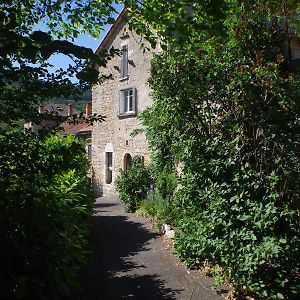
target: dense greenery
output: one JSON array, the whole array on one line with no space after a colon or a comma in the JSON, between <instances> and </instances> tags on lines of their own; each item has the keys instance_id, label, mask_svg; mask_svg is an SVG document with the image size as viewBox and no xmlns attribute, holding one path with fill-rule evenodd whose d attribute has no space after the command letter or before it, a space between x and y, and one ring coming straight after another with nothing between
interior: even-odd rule
<instances>
[{"instance_id":1,"label":"dense greenery","mask_svg":"<svg viewBox=\"0 0 300 300\"><path fill-rule=\"evenodd\" d=\"M125 172L123 171L119 176L116 181L116 185L120 200L125 204L125 210L129 212L134 212L138 208L140 203L145 199L150 188L152 181L150 170L144 165L141 156L135 156L132 161L130 168Z\"/></svg>"},{"instance_id":2,"label":"dense greenery","mask_svg":"<svg viewBox=\"0 0 300 300\"><path fill-rule=\"evenodd\" d=\"M102 25L112 22L111 14L115 9L110 1L93 1L49 0L14 0L12 1L0 1L0 121L1 125L0 140L0 245L0 299L65 299L77 285L76 279L79 270L86 260L87 245L86 238L93 195L86 180L87 161L84 147L71 137L62 140L57 137L34 137L23 133L21 124L28 120L38 122L37 105L41 102L46 102L54 97L77 97L92 84L107 77L100 77L94 65L103 66L114 51L97 55L90 49L73 44L74 39L80 32L89 32L97 37ZM61 54L72 59L74 65L50 73L49 59L56 54ZM92 116L89 121L102 120L101 116ZM21 130L16 133L16 123ZM47 28L44 33L40 28Z\"/></svg>"},{"instance_id":3,"label":"dense greenery","mask_svg":"<svg viewBox=\"0 0 300 300\"><path fill-rule=\"evenodd\" d=\"M145 112L143 117L153 154L154 176L160 189L160 196L175 199L168 202L171 217L181 231L176 241L176 248L181 257L191 266L196 266L206 259L223 267L224 276L231 281L239 292L245 290L266 299L296 298L299 294L299 172L300 168L299 143L299 74L288 72L289 61L285 59L290 37L290 25L297 22L296 8L300 6L297 0L244 0L193 1L179 0L158 0L138 1L121 1L131 6L132 26L154 44L158 37L164 50L153 63L150 85L153 90L154 106ZM1 290L1 298L55 299L64 298L75 283L76 272L84 259L86 224L86 218L90 211L90 197L84 181L85 160L80 146L70 138L63 141L56 138L40 139L21 134L5 132L0 134L1 240ZM81 94L81 90L102 79L94 67L98 65L103 66L115 50L95 56L90 49L75 46L72 42L80 32L87 31L97 36L102 25L113 21L110 14L115 10L111 1L39 0L0 1L0 120L7 123L20 118L33 118L36 104L49 98ZM150 178L149 172L141 168L135 173L130 171L120 179L120 187L124 189L123 200L130 208L135 210L149 186ZM50 74L48 59L56 52L73 58L74 66ZM176 165L183 174L174 197ZM37 31L35 25L41 22L49 26L50 32ZM71 81L70 76L76 77L78 82Z\"/></svg>"},{"instance_id":4,"label":"dense greenery","mask_svg":"<svg viewBox=\"0 0 300 300\"><path fill-rule=\"evenodd\" d=\"M174 211L180 211L180 217L172 220L181 229L175 243L177 253L192 267L201 265L205 260L223 267L223 277L232 282L238 294L246 292L263 299L297 299L300 294L299 274L300 270L300 229L299 208L300 168L300 137L299 133L300 107L300 89L299 72L289 72L289 62L286 49L288 44L295 2L291 1L218 1L218 7L209 1L194 4L190 22L179 29L175 24L178 13L169 11L167 23L159 25L167 51L157 55L152 64L150 85L153 91L154 106L144 112L142 117L153 154L153 161L159 174L165 165L167 170L175 170L176 164L181 170L179 189L172 201ZM168 30L174 29L171 35Z\"/></svg>"},{"instance_id":5,"label":"dense greenery","mask_svg":"<svg viewBox=\"0 0 300 300\"><path fill-rule=\"evenodd\" d=\"M42 139L22 133L1 132L0 139L0 188L1 192L0 209L0 231L1 249L0 262L1 266L0 275L0 299L61 299L69 295L72 288L77 286L77 278L78 272L87 259L87 246L86 235L88 231L88 219L90 215L93 201L93 194L87 182L86 175L88 164L83 145L78 142L71 136L63 139L53 136Z\"/></svg>"}]
</instances>

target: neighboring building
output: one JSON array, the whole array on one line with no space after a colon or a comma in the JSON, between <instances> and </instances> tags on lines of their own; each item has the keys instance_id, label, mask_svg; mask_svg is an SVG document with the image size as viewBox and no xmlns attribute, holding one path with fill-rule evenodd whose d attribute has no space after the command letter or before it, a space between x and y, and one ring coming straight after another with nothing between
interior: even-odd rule
<instances>
[{"instance_id":1,"label":"neighboring building","mask_svg":"<svg viewBox=\"0 0 300 300\"><path fill-rule=\"evenodd\" d=\"M108 63L107 68L102 70L112 74L114 78L96 86L93 90L93 113L100 114L106 116L106 120L101 123L95 123L93 128L92 139L92 147L93 185L98 195L115 194L115 188L114 182L121 170L127 170L131 162L132 157L139 155L143 157L146 164L149 163L150 157L146 137L143 133L133 137L130 135L134 129L141 128L140 122L137 118L141 111L152 104L147 83L152 55L151 51L143 50L140 43L140 37L134 32L129 30L128 25L125 19L127 13L126 9L124 9L98 48L97 52L113 47L122 50L120 56L115 55Z\"/></svg>"},{"instance_id":2,"label":"neighboring building","mask_svg":"<svg viewBox=\"0 0 300 300\"><path fill-rule=\"evenodd\" d=\"M88 155L89 160L91 160L91 139L93 126L90 124L85 122L84 119L80 120L80 112L74 108L73 108L72 104L63 104L49 103L45 105L42 104L39 106L38 113L43 116L43 120L38 125L31 122L24 124L24 128L31 131L32 133L37 134L39 130L59 130L61 135L64 136L72 134L80 139L85 142L86 146L86 150ZM84 117L88 118L92 113L92 103L87 103L85 109ZM79 117L76 123L66 121L74 116Z\"/></svg>"},{"instance_id":3,"label":"neighboring building","mask_svg":"<svg viewBox=\"0 0 300 300\"><path fill-rule=\"evenodd\" d=\"M67 122L64 122L59 125L59 127L61 130L61 134L64 136L72 134L74 135L84 142L86 146L86 150L88 157L88 158L91 162L92 156L92 148L91 141L92 135L93 125L87 123L83 121L84 122L75 123L75 124ZM92 103L87 103L85 107L85 110L84 117L87 118L92 114Z\"/></svg>"},{"instance_id":4,"label":"neighboring building","mask_svg":"<svg viewBox=\"0 0 300 300\"><path fill-rule=\"evenodd\" d=\"M29 122L25 124L24 123L24 128L31 131L33 133L37 134L39 130L43 129L48 130L52 130L56 128L68 118L74 115L79 115L79 111L73 108L72 104L63 104L50 103L46 104L41 104L38 109L38 113L43 116L43 118L40 124L34 124L33 122Z\"/></svg>"}]
</instances>

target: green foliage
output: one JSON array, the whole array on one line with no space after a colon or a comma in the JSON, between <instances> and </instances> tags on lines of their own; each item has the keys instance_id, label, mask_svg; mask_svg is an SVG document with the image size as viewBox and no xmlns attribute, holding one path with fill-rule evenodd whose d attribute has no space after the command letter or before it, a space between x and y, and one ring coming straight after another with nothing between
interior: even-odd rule
<instances>
[{"instance_id":1,"label":"green foliage","mask_svg":"<svg viewBox=\"0 0 300 300\"><path fill-rule=\"evenodd\" d=\"M244 291L245 286L249 293L264 299L297 299L300 294L299 276L300 268L300 230L299 207L300 173L300 143L299 128L300 112L299 99L300 95L299 72L288 72L288 62L285 58L285 41L288 37L288 31L282 30L282 21L289 27L295 3L286 0L283 6L281 1L221 1L221 14L213 12L214 5L209 1L193 4L196 25L190 22L186 28L197 32L193 35L162 35L162 40L174 41L181 36L181 44L172 43L168 51L157 55L152 64L150 84L155 104L143 113L142 117L155 162L161 168L174 169L173 165L179 162L183 173L179 181L179 190L171 202L175 210L181 214L179 225L180 233L175 239L176 252L193 268L207 260L222 267L224 277L232 282L237 291ZM196 26L206 26L206 30L199 33Z\"/></svg>"},{"instance_id":2,"label":"green foliage","mask_svg":"<svg viewBox=\"0 0 300 300\"><path fill-rule=\"evenodd\" d=\"M119 193L119 197L121 201L125 204L125 210L130 212L134 212L139 206L142 200L146 198L148 190L149 190L152 182L152 179L150 171L143 163L141 157L135 156L132 161L130 169L126 172L122 172L119 176L116 181L116 188Z\"/></svg>"},{"instance_id":3,"label":"green foliage","mask_svg":"<svg viewBox=\"0 0 300 300\"><path fill-rule=\"evenodd\" d=\"M174 173L170 173L165 170L162 172L157 172L156 175L157 173L155 180L155 187L157 190L162 199L170 199L173 195L177 186L177 179L175 174Z\"/></svg>"},{"instance_id":4,"label":"green foliage","mask_svg":"<svg viewBox=\"0 0 300 300\"><path fill-rule=\"evenodd\" d=\"M93 194L87 182L86 175L88 164L85 154L84 146L78 142L71 136L63 139L53 136L43 139L23 133L5 131L0 133L0 188L1 192L0 209L0 240L1 246L0 299L61 299L67 297L77 285L77 273L86 261L88 248L86 237L88 230L88 218L92 211Z\"/></svg>"},{"instance_id":5,"label":"green foliage","mask_svg":"<svg viewBox=\"0 0 300 300\"><path fill-rule=\"evenodd\" d=\"M173 206L172 202L168 199L157 197L155 198L146 200L141 202L139 207L135 214L138 216L149 217L153 218L158 229L162 229L161 228L164 223L175 225L179 224L180 217L180 211Z\"/></svg>"}]
</instances>

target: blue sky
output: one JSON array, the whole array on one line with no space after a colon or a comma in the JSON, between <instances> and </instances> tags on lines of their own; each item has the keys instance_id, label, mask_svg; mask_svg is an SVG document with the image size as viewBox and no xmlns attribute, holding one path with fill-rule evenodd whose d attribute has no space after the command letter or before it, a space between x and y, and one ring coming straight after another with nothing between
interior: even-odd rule
<instances>
[{"instance_id":1,"label":"blue sky","mask_svg":"<svg viewBox=\"0 0 300 300\"><path fill-rule=\"evenodd\" d=\"M82 46L93 49L94 52L98 47L104 37L110 26L106 26L102 32L101 37L100 35L99 39L95 39L91 37L87 34L83 35L81 35L73 42L77 45ZM51 56L48 62L53 65L52 71L53 69L53 71L58 69L61 68L65 69L70 64L72 64L72 60L68 57L64 55L60 54L56 54L56 55Z\"/></svg>"},{"instance_id":2,"label":"blue sky","mask_svg":"<svg viewBox=\"0 0 300 300\"><path fill-rule=\"evenodd\" d=\"M99 38L95 39L91 37L87 34L81 35L74 41L74 44L85 47L90 48L94 51L97 49L107 32L111 26L112 25L108 25L104 27L102 32ZM60 68L64 69L70 65L68 64L72 64L72 60L68 57L64 55L60 54L55 55L51 56L48 62L53 65L53 68L49 68L49 71L54 71ZM44 31L49 31L43 26L39 25L37 29ZM122 7L121 5L115 5L115 7L117 11L121 11ZM113 16L116 17L118 16Z\"/></svg>"}]
</instances>

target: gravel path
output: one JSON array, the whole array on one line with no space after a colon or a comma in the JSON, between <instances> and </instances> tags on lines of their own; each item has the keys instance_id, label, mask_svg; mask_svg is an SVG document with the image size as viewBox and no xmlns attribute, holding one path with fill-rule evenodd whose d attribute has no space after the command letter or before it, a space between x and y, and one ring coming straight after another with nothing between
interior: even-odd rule
<instances>
[{"instance_id":1,"label":"gravel path","mask_svg":"<svg viewBox=\"0 0 300 300\"><path fill-rule=\"evenodd\" d=\"M122 299L147 300L173 299L192 300L217 300L224 299L224 295L218 295L211 287L212 279L202 276L196 271L188 271L177 257L173 255L170 240L156 233L148 222L142 218L137 218L130 214L125 213L122 206L116 197L104 197L96 200L95 211L93 218L93 227L91 237L91 243L94 249L93 259L82 274L83 286L81 300L118 300Z\"/></svg>"}]
</instances>

